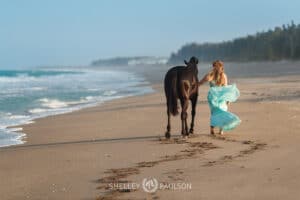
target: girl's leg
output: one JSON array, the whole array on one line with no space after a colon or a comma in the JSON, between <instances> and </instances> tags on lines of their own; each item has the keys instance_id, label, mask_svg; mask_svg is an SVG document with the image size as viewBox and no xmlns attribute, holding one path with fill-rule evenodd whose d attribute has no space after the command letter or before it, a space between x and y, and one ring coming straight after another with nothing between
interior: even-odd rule
<instances>
[{"instance_id":1,"label":"girl's leg","mask_svg":"<svg viewBox=\"0 0 300 200\"><path fill-rule=\"evenodd\" d=\"M216 134L214 132L214 127L212 126L210 126L210 131L211 135L212 135Z\"/></svg>"}]
</instances>

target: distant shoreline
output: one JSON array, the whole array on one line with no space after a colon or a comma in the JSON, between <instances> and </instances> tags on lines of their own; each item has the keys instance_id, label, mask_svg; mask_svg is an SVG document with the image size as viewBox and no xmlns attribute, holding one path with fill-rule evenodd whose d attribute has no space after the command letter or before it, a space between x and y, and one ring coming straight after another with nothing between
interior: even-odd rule
<instances>
[{"instance_id":1,"label":"distant shoreline","mask_svg":"<svg viewBox=\"0 0 300 200\"><path fill-rule=\"evenodd\" d=\"M276 77L281 76L300 75L300 61L293 61L283 60L281 61L277 61L239 62L224 62L225 66L225 70L230 78L244 78L267 77ZM100 67L94 66L91 68L98 69L96 68L103 69L120 70L124 71L131 72L138 74L146 78L146 80L153 84L162 84L163 82L164 76L168 69L174 66L184 65L183 60L182 63L175 64L153 65L126 66L118 66ZM211 66L211 62L201 62L201 59L198 65L199 72L198 74L199 78L205 75L210 70Z\"/></svg>"}]
</instances>

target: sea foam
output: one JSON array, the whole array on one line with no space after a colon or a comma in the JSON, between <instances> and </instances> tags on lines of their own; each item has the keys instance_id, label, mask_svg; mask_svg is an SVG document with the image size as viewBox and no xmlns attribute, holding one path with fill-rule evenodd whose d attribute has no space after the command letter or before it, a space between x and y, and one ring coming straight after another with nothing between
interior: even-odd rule
<instances>
[{"instance_id":1,"label":"sea foam","mask_svg":"<svg viewBox=\"0 0 300 200\"><path fill-rule=\"evenodd\" d=\"M79 69L48 70L34 69L32 70L0 70L0 147L23 143L25 135L20 128L8 128L10 127L34 122L35 119L42 117L70 112L95 105L107 101L128 96L138 95L152 92L152 88L146 85L144 79L135 75L135 74L122 71Z\"/></svg>"}]
</instances>

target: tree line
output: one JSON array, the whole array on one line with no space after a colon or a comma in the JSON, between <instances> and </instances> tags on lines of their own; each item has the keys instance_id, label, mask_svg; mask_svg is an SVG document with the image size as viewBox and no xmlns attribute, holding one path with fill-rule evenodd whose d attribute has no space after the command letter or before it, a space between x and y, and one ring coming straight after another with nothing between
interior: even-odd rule
<instances>
[{"instance_id":1,"label":"tree line","mask_svg":"<svg viewBox=\"0 0 300 200\"><path fill-rule=\"evenodd\" d=\"M201 44L193 43L187 44L181 47L176 53L172 53L167 63L180 63L191 56L196 56L202 61L211 61L216 59L220 59L226 61L266 61L289 60L295 60L300 59L300 24L295 25L293 21L289 24L280 27L276 27L267 31L259 32L254 35L249 35L245 37L237 38L232 40L219 43L205 43Z\"/></svg>"}]
</instances>

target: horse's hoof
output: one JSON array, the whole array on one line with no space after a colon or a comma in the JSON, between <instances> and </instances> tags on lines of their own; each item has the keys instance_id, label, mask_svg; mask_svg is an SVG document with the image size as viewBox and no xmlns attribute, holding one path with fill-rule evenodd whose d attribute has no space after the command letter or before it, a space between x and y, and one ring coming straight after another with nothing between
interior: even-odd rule
<instances>
[{"instance_id":1,"label":"horse's hoof","mask_svg":"<svg viewBox=\"0 0 300 200\"><path fill-rule=\"evenodd\" d=\"M165 135L166 139L170 139L171 135L170 132L166 132Z\"/></svg>"},{"instance_id":2,"label":"horse's hoof","mask_svg":"<svg viewBox=\"0 0 300 200\"><path fill-rule=\"evenodd\" d=\"M192 129L190 129L189 134L193 134L194 132L194 130Z\"/></svg>"}]
</instances>

